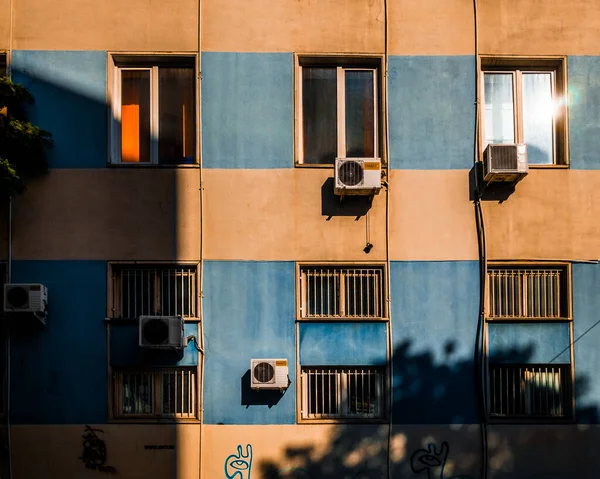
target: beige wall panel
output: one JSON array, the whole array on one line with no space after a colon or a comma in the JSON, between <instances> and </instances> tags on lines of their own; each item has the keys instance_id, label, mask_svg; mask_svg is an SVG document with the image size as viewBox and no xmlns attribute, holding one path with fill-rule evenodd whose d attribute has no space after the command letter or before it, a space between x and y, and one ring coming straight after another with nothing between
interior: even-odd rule
<instances>
[{"instance_id":1,"label":"beige wall panel","mask_svg":"<svg viewBox=\"0 0 600 479\"><path fill-rule=\"evenodd\" d=\"M203 0L202 15L202 50L208 51L273 52L357 52L380 53L384 48L384 17L383 0L245 0Z\"/></svg>"},{"instance_id":2,"label":"beige wall panel","mask_svg":"<svg viewBox=\"0 0 600 479\"><path fill-rule=\"evenodd\" d=\"M530 170L528 176L517 185L515 193L505 202L484 202L483 206L489 259L600 259L600 196L596 193L600 188L600 171L586 170L539 170Z\"/></svg>"},{"instance_id":3,"label":"beige wall panel","mask_svg":"<svg viewBox=\"0 0 600 479\"><path fill-rule=\"evenodd\" d=\"M598 55L600 51L600 44L598 37L600 30L600 5L597 0L478 0L479 8L479 37L480 53L491 54L506 54L537 55L548 54Z\"/></svg>"},{"instance_id":4,"label":"beige wall panel","mask_svg":"<svg viewBox=\"0 0 600 479\"><path fill-rule=\"evenodd\" d=\"M198 169L162 169L109 168L82 170L52 170L48 176L31 184L26 193L15 200L13 235L14 259L40 259L57 260L61 259L116 260L193 260L199 257L199 180Z\"/></svg>"},{"instance_id":5,"label":"beige wall panel","mask_svg":"<svg viewBox=\"0 0 600 479\"><path fill-rule=\"evenodd\" d=\"M355 477L379 478L386 471L388 443L388 425L331 425L204 426L203 441L203 470L205 479L222 477L225 462L230 454L237 454L238 445L242 446L242 452L246 452L247 444L252 446L252 479L284 478L339 477L335 472L347 471L343 477L350 477L349 472L356 467ZM410 458L413 452L434 442L439 451L442 441L447 440L453 445L445 469L448 478L453 473L477 472L479 464L479 428L475 425L456 425L453 429L443 425L394 425L391 444L392 471L395 478L415 477L410 468Z\"/></svg>"},{"instance_id":6,"label":"beige wall panel","mask_svg":"<svg viewBox=\"0 0 600 479\"><path fill-rule=\"evenodd\" d=\"M465 170L394 170L391 175L390 206L391 227L390 238L391 260L470 260L477 259L478 251L473 205L469 198L469 173Z\"/></svg>"},{"instance_id":7,"label":"beige wall panel","mask_svg":"<svg viewBox=\"0 0 600 479\"><path fill-rule=\"evenodd\" d=\"M200 425L108 425L91 426L103 430L96 435L106 443L107 455L106 465L116 468L116 477L127 479L167 478L172 479L198 479L199 472ZM79 459L83 453L83 441L84 425L19 426L12 427L13 467L13 479L51 478L97 479L100 475L112 477L96 470L86 469L84 463ZM174 446L174 449L146 449L146 446Z\"/></svg>"},{"instance_id":8,"label":"beige wall panel","mask_svg":"<svg viewBox=\"0 0 600 479\"><path fill-rule=\"evenodd\" d=\"M10 46L10 8L11 0L0 0L0 51L4 50L8 50Z\"/></svg>"},{"instance_id":9,"label":"beige wall panel","mask_svg":"<svg viewBox=\"0 0 600 479\"><path fill-rule=\"evenodd\" d=\"M395 55L461 55L474 53L474 29L473 0L448 0L388 1L389 17L389 53Z\"/></svg>"},{"instance_id":10,"label":"beige wall panel","mask_svg":"<svg viewBox=\"0 0 600 479\"><path fill-rule=\"evenodd\" d=\"M366 244L367 226L366 216L328 216L322 205L322 188L332 201L331 207L339 207L339 198L332 195L333 187L331 181L323 188L324 183L334 175L332 169L289 169L250 170L230 169L208 169L204 171L205 199L205 259L215 260L385 260L385 192L376 196L369 214L370 241L375 246L369 255L362 251Z\"/></svg>"},{"instance_id":11,"label":"beige wall panel","mask_svg":"<svg viewBox=\"0 0 600 479\"><path fill-rule=\"evenodd\" d=\"M15 17L14 48L28 50L110 50L133 51L180 51L197 50L197 0L163 0L159 1L145 0L107 0L101 1L87 0L19 0L15 2Z\"/></svg>"}]
</instances>

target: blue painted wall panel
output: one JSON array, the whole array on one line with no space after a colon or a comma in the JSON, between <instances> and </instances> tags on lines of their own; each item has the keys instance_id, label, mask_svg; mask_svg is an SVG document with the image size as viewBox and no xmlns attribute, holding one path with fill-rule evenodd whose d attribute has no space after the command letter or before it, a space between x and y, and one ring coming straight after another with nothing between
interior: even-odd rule
<instances>
[{"instance_id":1,"label":"blue painted wall panel","mask_svg":"<svg viewBox=\"0 0 600 479\"><path fill-rule=\"evenodd\" d=\"M354 365L385 365L387 361L386 355L387 345L386 323L357 322L351 323L330 323L301 323L299 329L299 340L300 364L306 366L313 365L317 366Z\"/></svg>"},{"instance_id":2,"label":"blue painted wall panel","mask_svg":"<svg viewBox=\"0 0 600 479\"><path fill-rule=\"evenodd\" d=\"M474 156L475 92L475 60L473 56L389 56L389 115L390 137L390 163L392 168L403 169L469 169L473 166Z\"/></svg>"},{"instance_id":3,"label":"blue painted wall panel","mask_svg":"<svg viewBox=\"0 0 600 479\"><path fill-rule=\"evenodd\" d=\"M207 261L204 266L204 313L206 350L204 398L205 424L293 424L295 420L295 268L294 262L241 262ZM249 390L249 368L251 358L288 358L291 386L283 396L276 393L263 392L253 393Z\"/></svg>"},{"instance_id":4,"label":"blue painted wall panel","mask_svg":"<svg viewBox=\"0 0 600 479\"><path fill-rule=\"evenodd\" d=\"M54 147L49 154L50 168L102 168L106 166L108 138L107 132L106 81L106 52L100 51L20 51L13 51L12 61L14 80L24 85L30 89L35 98L35 103L31 108L30 120L43 129L50 131L53 135Z\"/></svg>"},{"instance_id":5,"label":"blue painted wall panel","mask_svg":"<svg viewBox=\"0 0 600 479\"><path fill-rule=\"evenodd\" d=\"M391 301L393 328L393 421L400 424L446 424L450 423L467 424L478 422L475 398L473 361L477 327L479 295L479 272L478 263L474 261L458 262L392 262L391 267Z\"/></svg>"},{"instance_id":6,"label":"blue painted wall panel","mask_svg":"<svg viewBox=\"0 0 600 479\"><path fill-rule=\"evenodd\" d=\"M573 330L576 395L577 422L587 424L600 424L600 384L598 372L600 371L600 317L598 313L600 309L600 265L574 264L572 268L573 276L573 309L574 319Z\"/></svg>"},{"instance_id":7,"label":"blue painted wall panel","mask_svg":"<svg viewBox=\"0 0 600 479\"><path fill-rule=\"evenodd\" d=\"M104 322L106 311L107 272L105 262L97 261L14 261L13 266L13 282L41 283L47 286L49 298L49 311L46 329L35 326L13 328L11 355L11 420L16 424L69 424L102 423L107 420L106 338Z\"/></svg>"},{"instance_id":8,"label":"blue painted wall panel","mask_svg":"<svg viewBox=\"0 0 600 479\"><path fill-rule=\"evenodd\" d=\"M211 168L293 168L294 106L293 54L289 53L218 53L208 52L202 54L203 75L202 86L203 166Z\"/></svg>"},{"instance_id":9,"label":"blue painted wall panel","mask_svg":"<svg viewBox=\"0 0 600 479\"><path fill-rule=\"evenodd\" d=\"M137 321L132 321L132 324L115 324L111 326L110 335L110 361L113 366L133 366L137 365L168 366L196 366L198 363L198 352L191 340L183 351L179 352L168 350L156 350L139 347L139 327ZM198 335L198 327L196 323L186 323L184 329L185 338L191 335L196 337L200 344L200 339Z\"/></svg>"},{"instance_id":10,"label":"blue painted wall panel","mask_svg":"<svg viewBox=\"0 0 600 479\"><path fill-rule=\"evenodd\" d=\"M558 322L546 323L535 321L522 323L509 323L497 322L488 324L488 346L490 361L498 363L519 363L532 364L537 363L570 364L570 325L566 322Z\"/></svg>"},{"instance_id":11,"label":"blue painted wall panel","mask_svg":"<svg viewBox=\"0 0 600 479\"><path fill-rule=\"evenodd\" d=\"M576 169L600 169L600 157L598 153L600 147L600 56L570 56L568 60L569 123L569 144L571 168Z\"/></svg>"}]
</instances>

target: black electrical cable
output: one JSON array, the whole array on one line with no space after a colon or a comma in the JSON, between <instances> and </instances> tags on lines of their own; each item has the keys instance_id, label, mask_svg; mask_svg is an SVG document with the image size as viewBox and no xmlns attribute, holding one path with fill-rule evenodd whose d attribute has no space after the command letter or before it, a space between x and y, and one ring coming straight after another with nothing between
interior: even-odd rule
<instances>
[{"instance_id":1,"label":"black electrical cable","mask_svg":"<svg viewBox=\"0 0 600 479\"><path fill-rule=\"evenodd\" d=\"M488 444L487 413L487 390L485 380L486 373L485 350L485 286L487 271L487 259L485 233L484 219L479 197L477 197L474 203L475 211L475 217L478 242L479 268L479 278L480 282L479 295L479 306L476 338L474 355L475 369L475 378L481 428L481 447L482 461L481 465L482 471L481 477L484 479L488 476Z\"/></svg>"},{"instance_id":2,"label":"black electrical cable","mask_svg":"<svg viewBox=\"0 0 600 479\"><path fill-rule=\"evenodd\" d=\"M203 355L204 355L204 350L198 345L197 338L193 335L191 335L187 337L188 342L191 341L192 341L195 348L195 349Z\"/></svg>"}]
</instances>

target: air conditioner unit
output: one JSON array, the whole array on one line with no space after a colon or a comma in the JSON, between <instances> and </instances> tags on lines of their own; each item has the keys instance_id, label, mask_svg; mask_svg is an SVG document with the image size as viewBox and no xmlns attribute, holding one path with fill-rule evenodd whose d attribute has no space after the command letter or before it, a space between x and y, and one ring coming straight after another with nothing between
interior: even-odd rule
<instances>
[{"instance_id":1,"label":"air conditioner unit","mask_svg":"<svg viewBox=\"0 0 600 479\"><path fill-rule=\"evenodd\" d=\"M515 184L527 175L528 171L527 148L525 144L489 144L484 153L484 163L483 168L484 180L486 184L498 182Z\"/></svg>"},{"instance_id":2,"label":"air conditioner unit","mask_svg":"<svg viewBox=\"0 0 600 479\"><path fill-rule=\"evenodd\" d=\"M251 359L250 371L251 375L251 388L258 390L280 390L287 389L289 385L288 368L288 364L287 359Z\"/></svg>"},{"instance_id":3,"label":"air conditioner unit","mask_svg":"<svg viewBox=\"0 0 600 479\"><path fill-rule=\"evenodd\" d=\"M139 316L139 346L142 347L156 349L183 349L185 346L184 329L184 319L180 316Z\"/></svg>"},{"instance_id":4,"label":"air conditioner unit","mask_svg":"<svg viewBox=\"0 0 600 479\"><path fill-rule=\"evenodd\" d=\"M335 186L334 193L337 195L366 195L377 194L381 188L381 161L377 158L337 158L335 162L335 171L334 178Z\"/></svg>"},{"instance_id":5,"label":"air conditioner unit","mask_svg":"<svg viewBox=\"0 0 600 479\"><path fill-rule=\"evenodd\" d=\"M48 299L47 288L41 284L6 284L4 287L4 312L19 312L34 313L37 315L44 315L47 311L47 305Z\"/></svg>"}]
</instances>

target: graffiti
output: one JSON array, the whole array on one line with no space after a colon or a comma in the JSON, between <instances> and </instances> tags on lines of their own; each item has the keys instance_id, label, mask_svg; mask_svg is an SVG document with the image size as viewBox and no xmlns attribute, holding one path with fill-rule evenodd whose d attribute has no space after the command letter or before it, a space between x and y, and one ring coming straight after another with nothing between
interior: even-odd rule
<instances>
[{"instance_id":1,"label":"graffiti","mask_svg":"<svg viewBox=\"0 0 600 479\"><path fill-rule=\"evenodd\" d=\"M445 440L441 445L440 451L438 452L435 444L431 443L429 444L427 449L419 449L414 452L411 457L411 470L416 474L426 470L428 479L472 479L470 476L460 475L448 477L444 476L444 470L449 453L449 445Z\"/></svg>"},{"instance_id":2,"label":"graffiti","mask_svg":"<svg viewBox=\"0 0 600 479\"><path fill-rule=\"evenodd\" d=\"M103 430L99 429L94 429L87 425L86 424L83 436L83 455L79 459L83 461L86 468L112 474L116 474L116 470L114 467L105 465L107 454L106 445L104 441L98 437L96 433L103 433Z\"/></svg>"},{"instance_id":3,"label":"graffiti","mask_svg":"<svg viewBox=\"0 0 600 479\"><path fill-rule=\"evenodd\" d=\"M242 453L242 445L237 445L237 454L231 454L226 458L224 466L225 475L226 479L250 479L252 460L252 445L246 444L246 454Z\"/></svg>"}]
</instances>

